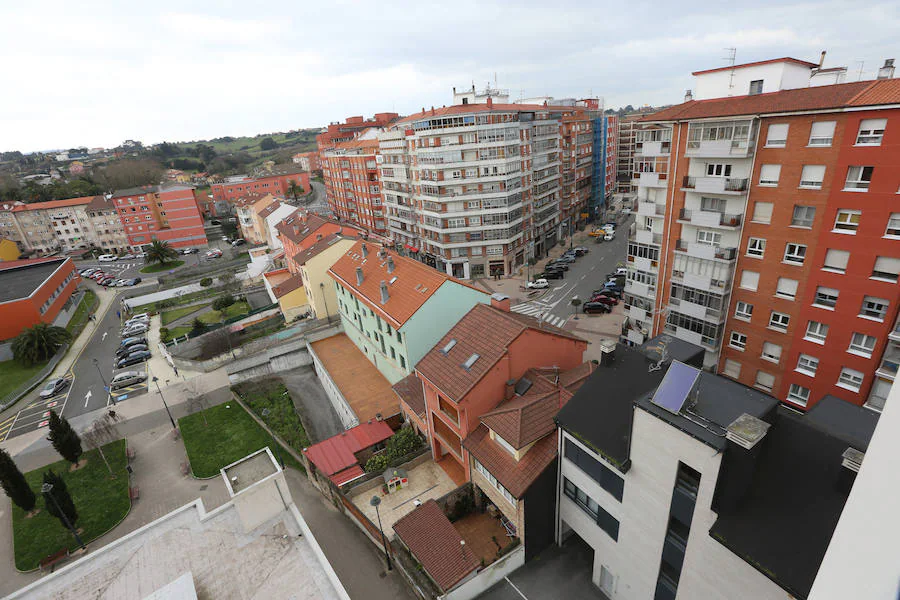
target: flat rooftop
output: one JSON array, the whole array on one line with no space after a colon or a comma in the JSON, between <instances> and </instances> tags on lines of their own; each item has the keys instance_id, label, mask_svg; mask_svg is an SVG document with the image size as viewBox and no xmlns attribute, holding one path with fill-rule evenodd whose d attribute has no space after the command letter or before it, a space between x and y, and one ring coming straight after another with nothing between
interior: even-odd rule
<instances>
[{"instance_id":1,"label":"flat rooftop","mask_svg":"<svg viewBox=\"0 0 900 600\"><path fill-rule=\"evenodd\" d=\"M45 280L53 274L67 258L59 258L39 262L23 261L27 264L18 264L8 267L0 266L0 302L4 302L26 298L36 291Z\"/></svg>"},{"instance_id":2,"label":"flat rooftop","mask_svg":"<svg viewBox=\"0 0 900 600\"><path fill-rule=\"evenodd\" d=\"M341 333L310 344L316 354L361 423L376 419L378 415L385 419L400 412L399 399L389 382L359 349L346 334Z\"/></svg>"},{"instance_id":3,"label":"flat rooftop","mask_svg":"<svg viewBox=\"0 0 900 600\"><path fill-rule=\"evenodd\" d=\"M222 469L233 496L234 495L276 473L279 469L272 456L263 449Z\"/></svg>"}]
</instances>

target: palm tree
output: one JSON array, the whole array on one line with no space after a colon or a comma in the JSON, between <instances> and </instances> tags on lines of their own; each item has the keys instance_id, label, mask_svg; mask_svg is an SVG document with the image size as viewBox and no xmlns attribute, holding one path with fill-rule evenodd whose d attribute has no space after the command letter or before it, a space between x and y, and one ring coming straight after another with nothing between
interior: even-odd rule
<instances>
[{"instance_id":1,"label":"palm tree","mask_svg":"<svg viewBox=\"0 0 900 600\"><path fill-rule=\"evenodd\" d=\"M296 202L300 194L304 193L304 189L297 181L291 180L288 186L288 190L295 202Z\"/></svg>"},{"instance_id":2,"label":"palm tree","mask_svg":"<svg viewBox=\"0 0 900 600\"><path fill-rule=\"evenodd\" d=\"M153 240L151 245L146 251L146 261L150 263L158 263L162 265L174 260L177 256L177 252L173 249L169 247L168 243L164 241Z\"/></svg>"},{"instance_id":3,"label":"palm tree","mask_svg":"<svg viewBox=\"0 0 900 600\"><path fill-rule=\"evenodd\" d=\"M14 340L12 346L13 355L20 363L27 367L40 362L44 362L54 355L61 346L71 340L71 333L64 328L43 323L39 323L31 327L24 329Z\"/></svg>"}]
</instances>

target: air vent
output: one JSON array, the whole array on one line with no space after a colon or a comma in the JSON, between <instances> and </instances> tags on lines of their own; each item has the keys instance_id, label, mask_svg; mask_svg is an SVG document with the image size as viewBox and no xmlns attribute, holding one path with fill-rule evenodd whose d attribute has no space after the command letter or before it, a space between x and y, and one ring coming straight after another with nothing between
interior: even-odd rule
<instances>
[{"instance_id":1,"label":"air vent","mask_svg":"<svg viewBox=\"0 0 900 600\"><path fill-rule=\"evenodd\" d=\"M746 413L745 412L727 427L726 439L727 439L746 449L752 449L766 434L771 425Z\"/></svg>"},{"instance_id":2,"label":"air vent","mask_svg":"<svg viewBox=\"0 0 900 600\"><path fill-rule=\"evenodd\" d=\"M848 447L842 454L842 466L850 470L858 473L864 458L864 453L852 447Z\"/></svg>"}]
</instances>

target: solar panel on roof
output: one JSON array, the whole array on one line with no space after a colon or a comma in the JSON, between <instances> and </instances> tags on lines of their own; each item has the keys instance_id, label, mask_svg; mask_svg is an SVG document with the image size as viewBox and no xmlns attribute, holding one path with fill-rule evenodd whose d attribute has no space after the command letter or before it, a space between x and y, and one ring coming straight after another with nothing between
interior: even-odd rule
<instances>
[{"instance_id":1,"label":"solar panel on roof","mask_svg":"<svg viewBox=\"0 0 900 600\"><path fill-rule=\"evenodd\" d=\"M652 403L678 415L683 406L700 373L698 369L677 361L673 361L652 399Z\"/></svg>"}]
</instances>

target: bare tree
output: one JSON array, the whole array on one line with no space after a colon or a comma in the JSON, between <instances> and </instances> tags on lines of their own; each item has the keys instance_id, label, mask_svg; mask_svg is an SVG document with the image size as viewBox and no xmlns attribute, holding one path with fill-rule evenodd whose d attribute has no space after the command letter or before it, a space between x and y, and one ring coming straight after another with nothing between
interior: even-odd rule
<instances>
[{"instance_id":1,"label":"bare tree","mask_svg":"<svg viewBox=\"0 0 900 600\"><path fill-rule=\"evenodd\" d=\"M184 385L189 397L188 402L188 409L189 413L200 412L203 418L205 426L208 426L208 422L205 410L208 406L208 403L205 396L198 394L197 379L186 380Z\"/></svg>"},{"instance_id":2,"label":"bare tree","mask_svg":"<svg viewBox=\"0 0 900 600\"><path fill-rule=\"evenodd\" d=\"M114 472L105 456L103 449L104 445L121 437L117 428L118 424L124 420L114 411L111 410L103 416L95 420L82 435L82 439L89 448L97 450L108 469L112 478L116 477Z\"/></svg>"}]
</instances>

